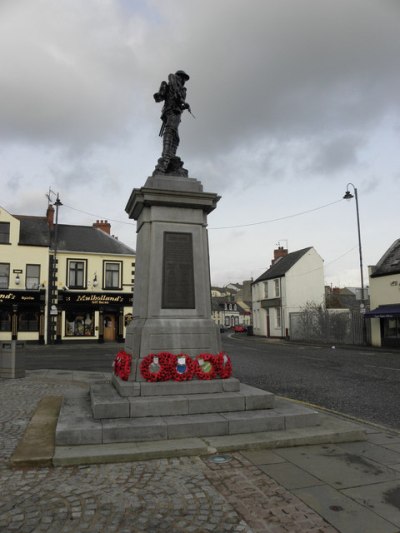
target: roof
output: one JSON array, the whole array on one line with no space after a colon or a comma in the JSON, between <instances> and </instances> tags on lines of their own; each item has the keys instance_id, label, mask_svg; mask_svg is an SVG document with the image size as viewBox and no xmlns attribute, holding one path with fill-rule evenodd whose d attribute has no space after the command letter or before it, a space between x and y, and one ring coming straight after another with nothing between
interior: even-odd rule
<instances>
[{"instance_id":1,"label":"roof","mask_svg":"<svg viewBox=\"0 0 400 533\"><path fill-rule=\"evenodd\" d=\"M20 221L20 229L19 244L23 245L40 246L49 247L50 235L46 217L17 215L12 215Z\"/></svg>"},{"instance_id":2,"label":"roof","mask_svg":"<svg viewBox=\"0 0 400 533\"><path fill-rule=\"evenodd\" d=\"M310 250L312 249L312 247L308 247L291 253L283 257L282 257L276 262L265 272L258 278L252 284L262 281L282 277Z\"/></svg>"},{"instance_id":3,"label":"roof","mask_svg":"<svg viewBox=\"0 0 400 533\"><path fill-rule=\"evenodd\" d=\"M134 255L135 251L117 239L107 234L101 230L92 226L85 226L58 224L58 243L57 247L59 251L67 251L110 254ZM23 245L40 246L50 247L51 239L52 235L49 229L46 217L12 215L20 221L20 235L19 244Z\"/></svg>"},{"instance_id":4,"label":"roof","mask_svg":"<svg viewBox=\"0 0 400 533\"><path fill-rule=\"evenodd\" d=\"M136 254L134 250L108 234L97 228L89 226L79 226L58 224L58 245L57 247L59 251L69 251L82 252L131 255Z\"/></svg>"},{"instance_id":5,"label":"roof","mask_svg":"<svg viewBox=\"0 0 400 533\"><path fill-rule=\"evenodd\" d=\"M390 275L400 273L400 239L397 239L385 253L376 265L371 277L377 277L386 275Z\"/></svg>"}]
</instances>

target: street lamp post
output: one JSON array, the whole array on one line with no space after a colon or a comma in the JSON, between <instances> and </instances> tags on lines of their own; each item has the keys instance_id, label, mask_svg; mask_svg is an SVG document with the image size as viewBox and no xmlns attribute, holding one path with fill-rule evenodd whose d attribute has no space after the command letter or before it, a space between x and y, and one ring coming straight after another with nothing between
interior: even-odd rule
<instances>
[{"instance_id":1,"label":"street lamp post","mask_svg":"<svg viewBox=\"0 0 400 533\"><path fill-rule=\"evenodd\" d=\"M58 302L56 276L57 278L57 265L58 231L58 208L63 205L59 198L59 194L57 193L55 202L53 204L56 208L56 215L54 231L54 237L52 241L53 254L50 259L50 266L48 294L48 330L47 335L48 343L52 343L57 342L57 317L58 313L57 306ZM48 198L50 202L50 194L55 194L53 191L49 190Z\"/></svg>"},{"instance_id":2,"label":"street lamp post","mask_svg":"<svg viewBox=\"0 0 400 533\"><path fill-rule=\"evenodd\" d=\"M346 188L346 192L343 198L347 200L351 200L354 196L356 204L357 224L358 233L359 253L360 272L361 282L361 307L363 310L365 305L364 290L363 265L362 250L361 238L360 225L359 213L358 194L357 189L352 183L348 183ZM349 191L349 186L353 187L354 195Z\"/></svg>"}]
</instances>

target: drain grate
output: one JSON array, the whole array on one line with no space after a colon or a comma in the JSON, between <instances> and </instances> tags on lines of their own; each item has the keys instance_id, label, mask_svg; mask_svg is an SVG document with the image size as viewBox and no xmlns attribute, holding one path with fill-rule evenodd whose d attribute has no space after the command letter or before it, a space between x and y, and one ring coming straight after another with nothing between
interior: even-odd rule
<instances>
[{"instance_id":1,"label":"drain grate","mask_svg":"<svg viewBox=\"0 0 400 533\"><path fill-rule=\"evenodd\" d=\"M228 462L232 460L232 456L228 455L215 455L208 458L208 461L213 463L216 464L223 464Z\"/></svg>"}]
</instances>

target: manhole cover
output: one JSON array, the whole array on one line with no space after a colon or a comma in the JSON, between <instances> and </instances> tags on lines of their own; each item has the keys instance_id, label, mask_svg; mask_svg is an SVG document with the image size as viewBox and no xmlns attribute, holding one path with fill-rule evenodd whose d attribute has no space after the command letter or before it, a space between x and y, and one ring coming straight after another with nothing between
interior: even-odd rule
<instances>
[{"instance_id":1,"label":"manhole cover","mask_svg":"<svg viewBox=\"0 0 400 533\"><path fill-rule=\"evenodd\" d=\"M210 457L208 460L211 462L215 464L222 464L228 462L232 460L232 456L228 455L217 455Z\"/></svg>"}]
</instances>

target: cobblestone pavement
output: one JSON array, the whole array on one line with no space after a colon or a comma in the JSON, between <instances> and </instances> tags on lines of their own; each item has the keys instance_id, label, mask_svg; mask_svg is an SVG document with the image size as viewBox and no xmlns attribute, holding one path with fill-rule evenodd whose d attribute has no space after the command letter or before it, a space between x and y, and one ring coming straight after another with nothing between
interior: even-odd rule
<instances>
[{"instance_id":1,"label":"cobblestone pavement","mask_svg":"<svg viewBox=\"0 0 400 533\"><path fill-rule=\"evenodd\" d=\"M46 395L83 394L88 386L81 383L63 383L50 380L39 380L31 373L25 379L0 380L0 533L23 532L77 533L82 532L155 533L165 531L170 533L241 532L267 533L272 532L305 533L309 532L332 533L336 531L312 510L255 466L239 453L232 454L232 460L222 465L214 465L206 458L195 457L73 467L13 469L9 467L9 460L31 417L39 400Z\"/></svg>"}]
</instances>

